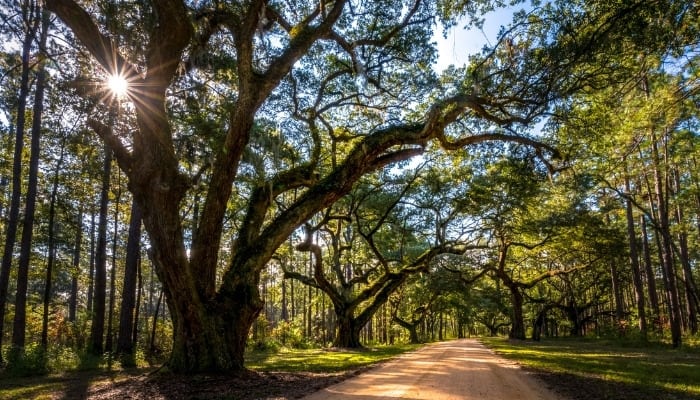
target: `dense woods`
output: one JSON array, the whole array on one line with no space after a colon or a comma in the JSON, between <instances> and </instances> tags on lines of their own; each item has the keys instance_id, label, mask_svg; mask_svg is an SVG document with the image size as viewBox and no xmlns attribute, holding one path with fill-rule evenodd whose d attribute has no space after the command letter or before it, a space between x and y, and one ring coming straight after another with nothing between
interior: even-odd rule
<instances>
[{"instance_id":1,"label":"dense woods","mask_svg":"<svg viewBox=\"0 0 700 400\"><path fill-rule=\"evenodd\" d=\"M354 347L379 343L417 342L469 336L506 334L515 339L555 336L618 336L670 342L676 347L698 333L700 306L700 69L700 6L695 1L564 1L523 3L497 37L464 65L436 71L434 36L451 27L480 26L482 17L505 2L481 0L463 2L410 0L366 1L0 0L0 250L0 360L7 369L46 359L46 355L115 355L127 366L150 356L179 372L243 370L246 348L331 346ZM121 92L108 82L114 75L127 81Z\"/></svg>"}]
</instances>

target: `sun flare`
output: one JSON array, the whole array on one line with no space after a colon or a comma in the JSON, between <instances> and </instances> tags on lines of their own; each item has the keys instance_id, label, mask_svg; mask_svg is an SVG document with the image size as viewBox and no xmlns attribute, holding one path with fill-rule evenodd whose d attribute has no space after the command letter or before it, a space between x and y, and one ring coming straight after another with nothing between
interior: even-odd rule
<instances>
[{"instance_id":1,"label":"sun flare","mask_svg":"<svg viewBox=\"0 0 700 400\"><path fill-rule=\"evenodd\" d=\"M110 75L107 81L107 86L112 93L116 96L121 97L126 95L128 91L129 87L127 80L123 76L119 75Z\"/></svg>"}]
</instances>

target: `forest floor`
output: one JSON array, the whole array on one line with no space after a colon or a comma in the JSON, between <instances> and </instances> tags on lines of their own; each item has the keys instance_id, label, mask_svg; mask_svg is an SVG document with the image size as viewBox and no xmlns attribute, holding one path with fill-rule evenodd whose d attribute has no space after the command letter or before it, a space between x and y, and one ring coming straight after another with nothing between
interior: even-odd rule
<instances>
[{"instance_id":1,"label":"forest floor","mask_svg":"<svg viewBox=\"0 0 700 400\"><path fill-rule=\"evenodd\" d=\"M693 394L680 392L639 391L636 387L594 378L530 368L522 368L516 363L498 356L475 340L460 340L432 344L371 367L361 367L341 372L326 373L310 372L263 372L249 371L236 376L226 375L173 375L161 371L139 369L108 372L102 371L86 371L39 377L15 378L0 378L0 398L5 399L69 400L86 399L107 400L116 399L172 400L183 399L230 399L243 400L266 399L297 399L306 396L308 400L372 399L385 398L418 399L430 398L435 400L452 399L564 399L577 400L600 399L668 399L683 400L698 399Z\"/></svg>"}]
</instances>

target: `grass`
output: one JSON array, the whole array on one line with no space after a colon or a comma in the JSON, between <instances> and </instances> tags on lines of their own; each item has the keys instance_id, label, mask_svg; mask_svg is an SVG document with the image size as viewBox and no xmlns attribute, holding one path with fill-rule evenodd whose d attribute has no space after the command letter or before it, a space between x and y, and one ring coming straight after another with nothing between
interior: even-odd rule
<instances>
[{"instance_id":1,"label":"grass","mask_svg":"<svg viewBox=\"0 0 700 400\"><path fill-rule=\"evenodd\" d=\"M405 345L383 346L355 350L341 349L294 349L282 348L276 351L251 351L246 356L246 366L254 371L297 372L340 372L365 367L392 358L405 352L417 349L419 345Z\"/></svg>"},{"instance_id":2,"label":"grass","mask_svg":"<svg viewBox=\"0 0 700 400\"><path fill-rule=\"evenodd\" d=\"M57 360L52 360L51 374L42 376L19 376L5 371L0 374L0 399L64 399L83 398L91 386L116 384L120 382L153 370L153 367L146 367L140 362L138 368L122 368L118 361L101 358L84 357L80 359L62 360L59 365L66 368L62 371L56 370ZM283 348L275 351L249 351L246 355L246 366L250 369L263 372L304 372L335 373L354 370L386 360L419 347L415 345L398 345L396 346L382 346L357 350L319 349L310 349L304 350Z\"/></svg>"},{"instance_id":3,"label":"grass","mask_svg":"<svg viewBox=\"0 0 700 400\"><path fill-rule=\"evenodd\" d=\"M154 370L143 358L142 354L138 354L137 367L131 368L124 368L120 360L107 355L103 357L93 356L85 352L78 352L66 347L53 347L45 351L37 346L28 346L20 359L15 359L10 364L0 371L0 399L53 399L62 398L69 399L82 397L89 386L106 382L115 382L134 374ZM15 356L8 353L7 360Z\"/></svg>"},{"instance_id":4,"label":"grass","mask_svg":"<svg viewBox=\"0 0 700 400\"><path fill-rule=\"evenodd\" d=\"M641 393L650 398L676 398L679 394L685 398L700 398L700 349L695 342L680 349L673 349L668 344L631 341L596 339L552 339L539 342L523 342L492 338L482 340L485 344L504 357L515 360L530 368L560 376L577 377L590 384L614 387L615 391L636 393L637 398ZM624 397L605 397L609 398L626 398Z\"/></svg>"}]
</instances>

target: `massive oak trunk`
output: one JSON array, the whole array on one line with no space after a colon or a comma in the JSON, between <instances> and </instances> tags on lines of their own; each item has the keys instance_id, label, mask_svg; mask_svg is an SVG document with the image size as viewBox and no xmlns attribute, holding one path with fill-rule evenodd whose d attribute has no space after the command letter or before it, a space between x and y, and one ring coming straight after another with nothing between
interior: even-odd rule
<instances>
[{"instance_id":1,"label":"massive oak trunk","mask_svg":"<svg viewBox=\"0 0 700 400\"><path fill-rule=\"evenodd\" d=\"M337 316L336 325L336 335L333 344L333 346L341 348L361 348L362 346L360 339L360 332L363 326L357 320L353 315L352 311L345 309L339 309L336 307L335 311Z\"/></svg>"}]
</instances>

